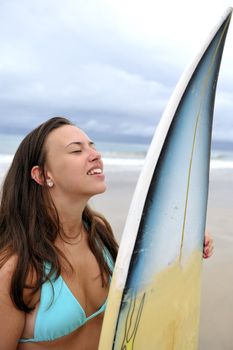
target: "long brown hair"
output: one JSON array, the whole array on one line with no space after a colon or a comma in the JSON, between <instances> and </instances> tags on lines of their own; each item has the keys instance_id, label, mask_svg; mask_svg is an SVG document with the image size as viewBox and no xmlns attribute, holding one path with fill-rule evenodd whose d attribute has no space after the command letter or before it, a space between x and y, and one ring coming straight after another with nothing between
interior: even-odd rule
<instances>
[{"instance_id":1,"label":"long brown hair","mask_svg":"<svg viewBox=\"0 0 233 350\"><path fill-rule=\"evenodd\" d=\"M61 272L60 258L62 254L54 244L56 238L60 231L61 227L55 206L51 203L46 186L39 186L31 178L31 170L33 166L37 165L43 170L46 158L45 141L51 131L65 125L73 125L68 119L60 117L55 117L42 124L27 135L20 144L16 152L12 163L3 183L0 208L0 268L10 256L17 255L17 264L12 278L11 289L11 298L17 308L26 312L30 312L33 308L25 301L23 296L25 288L31 288L31 297L40 289L43 283L54 275L58 277ZM102 284L105 285L109 279L111 272L103 253L105 247L109 252L114 262L117 254L117 245L110 226L104 217L94 211L87 205L83 213L83 220L88 228L88 239L89 245L98 262L101 272ZM35 272L36 280L32 285L27 285L26 281L31 268ZM44 265L45 261L49 263L51 267L50 273L45 276L44 269ZM55 215L51 215L51 205Z\"/></svg>"}]
</instances>

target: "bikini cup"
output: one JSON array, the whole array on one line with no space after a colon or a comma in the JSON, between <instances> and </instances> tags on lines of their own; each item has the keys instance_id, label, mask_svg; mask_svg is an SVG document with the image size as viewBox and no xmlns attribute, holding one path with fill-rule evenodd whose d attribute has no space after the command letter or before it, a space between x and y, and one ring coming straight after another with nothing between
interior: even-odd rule
<instances>
[{"instance_id":1,"label":"bikini cup","mask_svg":"<svg viewBox=\"0 0 233 350\"><path fill-rule=\"evenodd\" d=\"M51 281L47 281L42 285L41 292L41 297L35 321L34 332L34 337L29 339L19 339L19 342L28 342L51 341L67 335L76 330L88 321L103 312L106 308L106 300L104 303L95 313L87 317L84 310L61 276L56 279L52 277ZM109 252L105 251L105 258L110 268L113 269L113 262ZM45 264L45 270L47 274L50 270L49 264Z\"/></svg>"}]
</instances>

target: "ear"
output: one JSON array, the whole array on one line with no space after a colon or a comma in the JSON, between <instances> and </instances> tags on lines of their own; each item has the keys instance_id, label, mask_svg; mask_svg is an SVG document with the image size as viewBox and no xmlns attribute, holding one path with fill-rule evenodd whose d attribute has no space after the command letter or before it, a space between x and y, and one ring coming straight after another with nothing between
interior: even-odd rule
<instances>
[{"instance_id":1,"label":"ear","mask_svg":"<svg viewBox=\"0 0 233 350\"><path fill-rule=\"evenodd\" d=\"M31 177L34 181L40 185L44 185L44 178L43 173L40 167L37 165L38 166L34 166L31 170Z\"/></svg>"},{"instance_id":2,"label":"ear","mask_svg":"<svg viewBox=\"0 0 233 350\"><path fill-rule=\"evenodd\" d=\"M52 179L49 174L45 174L45 178L43 172L39 166L34 166L31 170L31 176L33 180L37 183L42 186L46 185L51 188L52 187L54 186L54 183Z\"/></svg>"}]
</instances>

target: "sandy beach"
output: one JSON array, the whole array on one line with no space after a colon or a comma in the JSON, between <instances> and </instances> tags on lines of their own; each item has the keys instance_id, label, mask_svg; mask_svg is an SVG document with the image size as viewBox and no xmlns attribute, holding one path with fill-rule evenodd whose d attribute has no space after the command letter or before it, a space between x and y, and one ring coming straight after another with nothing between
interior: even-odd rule
<instances>
[{"instance_id":1,"label":"sandy beach","mask_svg":"<svg viewBox=\"0 0 233 350\"><path fill-rule=\"evenodd\" d=\"M209 260L205 260L203 264L201 302L200 334L199 350L233 350L233 334L232 330L233 318L233 232L233 170L217 169L210 172L210 179L208 209L207 214L207 227L214 239L214 254ZM130 204L137 180L139 175L139 171L115 171L112 169L106 169L106 180L108 188L105 194L95 197L92 201L93 208L103 213L112 225L115 234L119 242L121 237Z\"/></svg>"}]
</instances>

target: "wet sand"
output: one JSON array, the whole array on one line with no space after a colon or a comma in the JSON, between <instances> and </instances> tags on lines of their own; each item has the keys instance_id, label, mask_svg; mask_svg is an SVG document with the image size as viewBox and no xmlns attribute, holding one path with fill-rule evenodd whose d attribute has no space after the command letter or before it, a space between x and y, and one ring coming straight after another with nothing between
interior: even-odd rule
<instances>
[{"instance_id":1,"label":"wet sand","mask_svg":"<svg viewBox=\"0 0 233 350\"><path fill-rule=\"evenodd\" d=\"M233 350L233 334L232 330L233 318L233 170L212 170L210 176L209 198L207 216L207 227L214 239L214 255L209 259L204 261L202 279L200 331L199 350ZM120 241L121 236L136 183L139 175L139 171L115 171L106 169L106 178L108 189L105 194L95 197L92 201L92 206L97 210L104 214L111 224L118 241Z\"/></svg>"}]
</instances>

